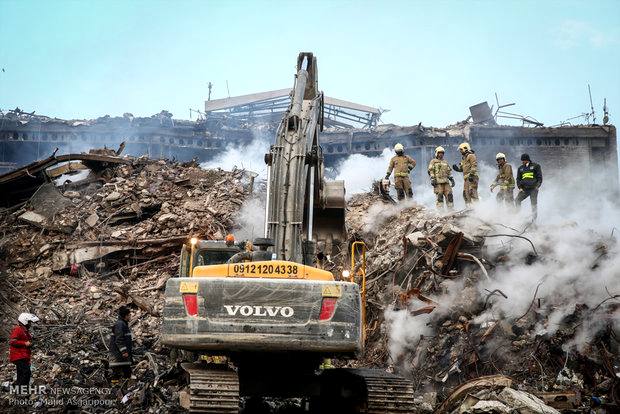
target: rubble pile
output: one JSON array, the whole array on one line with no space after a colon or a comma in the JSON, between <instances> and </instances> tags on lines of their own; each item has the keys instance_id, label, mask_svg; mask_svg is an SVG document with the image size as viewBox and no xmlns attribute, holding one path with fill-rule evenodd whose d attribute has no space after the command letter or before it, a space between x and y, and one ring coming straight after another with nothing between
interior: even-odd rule
<instances>
[{"instance_id":1,"label":"rubble pile","mask_svg":"<svg viewBox=\"0 0 620 414\"><path fill-rule=\"evenodd\" d=\"M107 377L108 339L119 306L126 305L133 309L131 324L136 350L134 358L137 380L124 390L124 406L137 410L147 407L153 412L169 412L178 400L176 382L181 376L168 349L164 349L157 343L165 282L178 271L178 256L181 244L189 238L222 239L234 226L235 216L244 200L251 192L252 178L244 171L203 170L194 163L181 164L168 161L139 158L122 158L123 162L108 163L106 168L90 171L86 176L83 166L75 166L58 177L53 175L55 167L46 169L53 180L40 186L26 202L0 210L0 299L2 326L0 332L3 355L6 355L10 330L20 312L30 311L42 319L34 328L33 369L34 383L54 387L110 387ZM12 381L15 367L4 360L0 366L0 382Z\"/></svg>"},{"instance_id":2,"label":"rubble pile","mask_svg":"<svg viewBox=\"0 0 620 414\"><path fill-rule=\"evenodd\" d=\"M349 203L348 226L352 240L363 240L367 246L367 274L366 351L359 365L381 367L409 376L414 382L422 411L449 412L519 412L554 413L558 410L579 410L597 402L617 410L620 399L620 367L617 331L620 310L618 282L597 307L578 303L570 313L560 318L552 312L564 304L554 302L555 297L540 297L537 287L531 294L530 306L518 311L519 317L508 317L496 304L509 302L515 292L492 288L514 265L527 266L539 263L553 263L555 258L546 256L555 240L552 233L540 238L545 243L537 246L527 237L530 233L525 230L509 229L500 223L488 223L465 211L440 214L415 204L394 205L376 193L353 196ZM450 395L467 381L502 376L506 378L501 387L489 385L457 397ZM593 253L598 259L588 265L594 269L605 260L608 248L616 241L590 234ZM592 338L582 338L579 328L599 320L596 333ZM512 250L511 241L517 238L528 248ZM544 409L524 408L524 399ZM578 341L586 345L573 345Z\"/></svg>"},{"instance_id":3,"label":"rubble pile","mask_svg":"<svg viewBox=\"0 0 620 414\"><path fill-rule=\"evenodd\" d=\"M353 196L348 205L347 225L352 239L364 241L368 249L366 282L367 290L367 349L364 363L373 366L385 366L389 360L387 339L383 327L383 315L386 308L392 304L405 307L410 298L420 292L435 292L438 288L439 278L449 280L457 273L451 268L457 257L445 257L441 254L455 237L460 240L462 256L473 253L479 253L483 238L463 234L455 223L468 219L461 211L443 216L416 204L405 208L392 204L377 194L372 193ZM489 231L485 226L480 229ZM457 254L453 250L450 254Z\"/></svg>"}]
</instances>

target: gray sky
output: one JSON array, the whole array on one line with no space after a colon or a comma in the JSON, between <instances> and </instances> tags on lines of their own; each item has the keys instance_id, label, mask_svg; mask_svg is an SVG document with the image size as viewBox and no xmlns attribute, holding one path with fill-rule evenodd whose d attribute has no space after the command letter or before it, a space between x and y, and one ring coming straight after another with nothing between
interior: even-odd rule
<instances>
[{"instance_id":1,"label":"gray sky","mask_svg":"<svg viewBox=\"0 0 620 414\"><path fill-rule=\"evenodd\" d=\"M64 118L87 118L131 112L138 116L148 116L166 108L178 118L189 118L189 108L203 109L209 80L214 86L212 98L227 97L226 80L232 96L292 86L297 53L310 50L318 56L319 85L326 95L391 110L382 117L385 122L442 126L467 118L469 105L486 100L493 105L497 91L501 103L517 102L509 109L552 125L590 110L586 84L591 83L595 109L602 120L603 98L607 97L613 121L620 103L620 1L571 2L493 1L380 1L227 1L127 1L87 2L61 1L48 2L1 0L0 36L4 39L0 47L0 109L16 108Z\"/></svg>"}]
</instances>

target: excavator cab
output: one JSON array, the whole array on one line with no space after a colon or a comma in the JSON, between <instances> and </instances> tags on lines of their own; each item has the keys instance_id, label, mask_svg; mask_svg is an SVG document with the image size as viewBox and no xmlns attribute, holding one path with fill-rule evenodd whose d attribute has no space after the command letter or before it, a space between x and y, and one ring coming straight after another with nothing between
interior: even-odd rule
<instances>
[{"instance_id":1,"label":"excavator cab","mask_svg":"<svg viewBox=\"0 0 620 414\"><path fill-rule=\"evenodd\" d=\"M200 240L193 238L182 245L180 256L179 277L190 277L194 268L198 266L204 266L222 264L227 263L229 259L242 250L239 246L234 244L230 245L224 241L206 240Z\"/></svg>"}]
</instances>

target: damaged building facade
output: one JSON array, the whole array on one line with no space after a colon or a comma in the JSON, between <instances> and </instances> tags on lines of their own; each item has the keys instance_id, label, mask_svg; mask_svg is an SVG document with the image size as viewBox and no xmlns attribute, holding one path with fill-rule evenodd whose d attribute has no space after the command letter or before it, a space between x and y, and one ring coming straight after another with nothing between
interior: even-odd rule
<instances>
[{"instance_id":1,"label":"damaged building facade","mask_svg":"<svg viewBox=\"0 0 620 414\"><path fill-rule=\"evenodd\" d=\"M125 142L125 153L136 156L145 155L154 158L207 161L230 146L244 146L256 139L272 141L289 99L289 89L272 91L205 102L205 109L195 121L173 119L169 112L165 111L150 117L135 117L127 112L121 117L106 116L92 120L64 120L31 114L16 109L3 114L0 126L0 172L6 172L39 159L46 158L58 148L58 154L86 152L91 148L100 147L117 148L121 142ZM617 172L609 174L611 187L618 189L618 163L616 129L613 125L568 125L557 127L545 127L538 123L523 123L530 126L498 126L493 120L473 118L475 122L463 122L444 128L414 126L378 125L382 110L338 99L325 97L325 124L321 139L327 166L335 166L339 161L351 154L361 154L372 157L380 155L386 148L391 149L398 142L403 144L407 153L424 166L433 157L435 147L439 145L446 147L448 160L456 163L458 156L457 146L464 141L469 141L482 161L492 165L497 152L506 153L511 163L518 164L518 156L525 151L546 167L544 171L552 175L562 167L570 166L579 169L582 174L590 175L604 166L606 171ZM422 168L413 174L423 174Z\"/></svg>"},{"instance_id":2,"label":"damaged building facade","mask_svg":"<svg viewBox=\"0 0 620 414\"><path fill-rule=\"evenodd\" d=\"M5 354L12 323L24 308L42 318L35 331L37 340L33 353L34 383L57 387L109 387L106 360L109 327L120 305L132 307L135 348L134 380L106 412L178 412L188 383L178 368L183 356L161 344L160 331L166 281L178 274L180 245L190 237L221 241L226 234L243 230L242 207L254 198L254 174L244 170L203 169L189 158L209 159L232 143L241 144L275 133L277 115L249 116L257 107L242 113L238 101L235 107L215 109L196 122L174 120L166 111L150 118L102 118L92 121L63 121L14 112L6 116L0 132L3 155L10 147L12 172L0 176L0 271L0 347ZM396 208L393 200L378 192L358 193L346 202L348 241L363 241L369 252L364 270L366 351L354 365L405 373L415 391L416 412L431 414L501 412L556 414L563 412L616 412L620 401L617 329L620 293L617 288L618 246L612 228L599 234L577 221L508 227L467 211L442 215L419 204ZM357 125L337 125L326 111L326 131L323 138L325 157L332 164L354 153L377 157L400 141L421 164L427 162L437 145L447 146L451 160L457 156L457 144L469 140L481 159L492 161L500 148L516 163L519 152L526 151L545 165L545 173L576 161L584 168L569 171L570 176L592 173L598 168L615 168L609 176L617 180L616 132L614 126L510 127L469 122L446 128L379 126L368 116L359 116ZM15 369L6 361L0 365L0 382L9 383ZM11 400L0 397L0 412L11 412ZM43 406L44 396L32 396L31 401ZM355 109L340 107L350 119ZM80 396L80 406L88 405L86 394ZM125 157L126 152L153 157ZM28 158L38 160L20 168ZM524 273L543 276L524 279ZM151 159L177 157L177 161Z\"/></svg>"}]
</instances>

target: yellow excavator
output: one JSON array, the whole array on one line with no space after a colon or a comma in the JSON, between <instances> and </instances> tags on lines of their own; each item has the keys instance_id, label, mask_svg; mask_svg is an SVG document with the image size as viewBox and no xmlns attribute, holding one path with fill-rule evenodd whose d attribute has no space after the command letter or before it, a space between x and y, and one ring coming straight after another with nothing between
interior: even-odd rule
<instances>
[{"instance_id":1,"label":"yellow excavator","mask_svg":"<svg viewBox=\"0 0 620 414\"><path fill-rule=\"evenodd\" d=\"M326 181L319 133L323 124L323 94L318 90L317 62L312 53L299 53L290 105L279 127L275 142L265 156L267 167L267 189L264 236L244 248L229 242L192 239L182 250L179 277L169 279L166 286L161 339L164 345L203 356L182 365L189 378L188 391L182 395L184 404L191 413L238 413L241 397L258 397L303 398L307 412L320 413L413 413L413 386L407 379L380 370L364 369L322 369L326 358L355 359L364 349L365 246L360 241L351 245L351 268L336 276L321 267L331 254L348 250L345 225L345 190L343 181Z\"/></svg>"}]
</instances>

